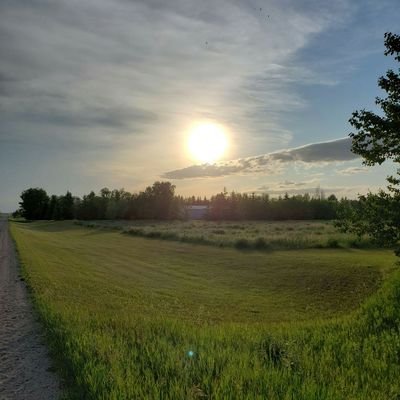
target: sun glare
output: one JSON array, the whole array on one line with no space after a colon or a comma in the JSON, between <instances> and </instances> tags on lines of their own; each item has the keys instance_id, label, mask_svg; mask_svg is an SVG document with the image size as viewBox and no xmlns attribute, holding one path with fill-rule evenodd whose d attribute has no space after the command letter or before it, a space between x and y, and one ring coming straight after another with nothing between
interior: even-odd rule
<instances>
[{"instance_id":1,"label":"sun glare","mask_svg":"<svg viewBox=\"0 0 400 400\"><path fill-rule=\"evenodd\" d=\"M202 123L194 126L190 131L188 139L188 149L191 155L196 161L204 163L212 163L220 159L226 151L228 145L228 141L224 129L221 125L213 123Z\"/></svg>"}]
</instances>

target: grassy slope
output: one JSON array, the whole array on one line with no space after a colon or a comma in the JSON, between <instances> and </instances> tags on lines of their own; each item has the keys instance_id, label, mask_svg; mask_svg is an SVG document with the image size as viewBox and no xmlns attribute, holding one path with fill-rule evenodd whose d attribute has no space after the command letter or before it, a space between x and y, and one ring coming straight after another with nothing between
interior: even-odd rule
<instances>
[{"instance_id":1,"label":"grassy slope","mask_svg":"<svg viewBox=\"0 0 400 400\"><path fill-rule=\"evenodd\" d=\"M116 399L133 398L169 399L194 398L206 395L210 398L284 398L308 399L389 398L400 391L395 375L400 373L398 364L400 351L396 308L383 300L384 296L398 296L395 274L375 302L352 316L328 322L295 322L307 318L331 316L357 306L374 289L381 273L388 273L394 260L390 253L377 251L317 250L266 253L244 253L233 250L127 237L114 232L81 229L69 223L36 223L32 224L13 224L12 229L28 279L62 372L76 390L69 393L70 398ZM376 309L380 307L390 316L385 319ZM191 358L186 355L191 348L196 354ZM289 321L284 324L270 324L274 321Z\"/></svg>"}]
</instances>

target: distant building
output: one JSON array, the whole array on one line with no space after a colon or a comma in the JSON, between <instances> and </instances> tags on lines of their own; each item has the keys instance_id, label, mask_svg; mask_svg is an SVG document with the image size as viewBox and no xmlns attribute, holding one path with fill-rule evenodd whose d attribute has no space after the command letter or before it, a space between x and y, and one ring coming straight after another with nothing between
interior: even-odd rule
<instances>
[{"instance_id":1,"label":"distant building","mask_svg":"<svg viewBox=\"0 0 400 400\"><path fill-rule=\"evenodd\" d=\"M199 219L203 219L206 217L208 210L208 206L206 205L190 205L185 207L186 215L188 219L195 219L193 220Z\"/></svg>"}]
</instances>

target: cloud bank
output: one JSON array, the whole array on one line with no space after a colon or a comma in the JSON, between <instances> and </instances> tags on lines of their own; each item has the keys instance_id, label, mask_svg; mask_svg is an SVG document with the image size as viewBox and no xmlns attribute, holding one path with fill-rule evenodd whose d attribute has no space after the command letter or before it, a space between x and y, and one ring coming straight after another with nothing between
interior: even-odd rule
<instances>
[{"instance_id":1,"label":"cloud bank","mask_svg":"<svg viewBox=\"0 0 400 400\"><path fill-rule=\"evenodd\" d=\"M353 160L360 157L351 152L351 138L343 138L336 140L310 144L296 148L288 149L262 155L215 163L211 164L194 165L181 169L171 171L164 173L162 177L168 179L182 179L195 178L218 177L236 174L252 174L262 172L268 174L272 174L281 168L284 164L298 162L309 164L320 164L336 162L341 162Z\"/></svg>"}]
</instances>

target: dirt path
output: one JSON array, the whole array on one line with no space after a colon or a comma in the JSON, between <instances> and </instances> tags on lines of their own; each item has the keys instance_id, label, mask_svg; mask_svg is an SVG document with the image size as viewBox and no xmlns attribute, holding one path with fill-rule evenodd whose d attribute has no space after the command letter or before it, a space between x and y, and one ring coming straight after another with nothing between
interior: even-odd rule
<instances>
[{"instance_id":1,"label":"dirt path","mask_svg":"<svg viewBox=\"0 0 400 400\"><path fill-rule=\"evenodd\" d=\"M19 279L19 267L17 263L14 246L8 231L8 223L5 219L0 217L0 400L43 400L60 398L59 379L52 373L50 361L40 333L40 328L32 313L32 309L24 282Z\"/></svg>"}]
</instances>

